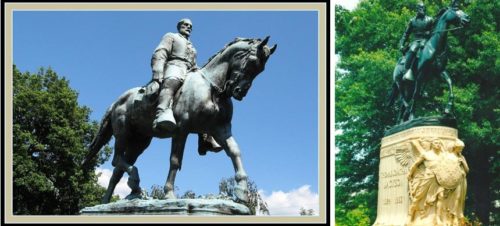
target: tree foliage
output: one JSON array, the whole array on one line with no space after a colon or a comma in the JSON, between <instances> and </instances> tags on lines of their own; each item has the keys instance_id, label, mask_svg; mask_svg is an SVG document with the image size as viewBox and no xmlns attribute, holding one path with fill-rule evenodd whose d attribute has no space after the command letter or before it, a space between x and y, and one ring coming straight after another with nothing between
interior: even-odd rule
<instances>
[{"instance_id":1,"label":"tree foliage","mask_svg":"<svg viewBox=\"0 0 500 226\"><path fill-rule=\"evenodd\" d=\"M225 199L234 201L239 202L236 196L235 191L236 185L236 181L234 177L228 178L222 178L219 183L219 195L210 194L198 195L192 190L186 190L182 196L176 195L179 199ZM266 215L270 214L267 203L263 200L258 190L256 183L249 179L247 185L249 201L243 204L249 208L252 215L256 215L258 212ZM162 187L158 185L153 185L150 192L146 192L147 196L156 199L165 199L165 193ZM180 189L176 186L175 186L174 190L177 191Z\"/></svg>"},{"instance_id":2,"label":"tree foliage","mask_svg":"<svg viewBox=\"0 0 500 226\"><path fill-rule=\"evenodd\" d=\"M366 207L366 205L361 204L356 207L356 208L346 211L345 215L336 219L336 225L341 226L348 226L352 225L363 226L368 226L372 225L371 222L369 215L370 211L368 207Z\"/></svg>"},{"instance_id":3,"label":"tree foliage","mask_svg":"<svg viewBox=\"0 0 500 226\"><path fill-rule=\"evenodd\" d=\"M77 214L81 208L98 204L105 190L97 182L97 176L92 172L83 172L79 166L86 153L86 147L91 141L97 129L97 122L89 122L90 108L79 106L77 100L78 93L70 88L68 80L61 78L51 69L40 69L38 74L22 73L13 65L13 190L14 214ZM101 164L110 156L109 147L107 151L102 153L97 164Z\"/></svg>"},{"instance_id":4,"label":"tree foliage","mask_svg":"<svg viewBox=\"0 0 500 226\"><path fill-rule=\"evenodd\" d=\"M152 198L155 199L165 199L165 195L166 195L163 188L160 186L155 184L155 185L152 186L150 192L147 193L147 196Z\"/></svg>"},{"instance_id":5,"label":"tree foliage","mask_svg":"<svg viewBox=\"0 0 500 226\"><path fill-rule=\"evenodd\" d=\"M195 199L196 197L196 195L194 191L190 190L186 191L181 197L183 199Z\"/></svg>"},{"instance_id":6,"label":"tree foliage","mask_svg":"<svg viewBox=\"0 0 500 226\"><path fill-rule=\"evenodd\" d=\"M336 170L336 223L349 222L358 215L368 216L372 224L376 217L379 154L381 139L386 128L395 124L398 107L387 109L383 104L392 82L392 72L397 60L401 55L396 48L410 18L415 15L414 8L418 0L401 1L397 0L362 0L352 12L336 5L335 12L335 25L336 29L335 52L341 57L335 73L335 125L340 134L336 136L337 153L335 158ZM447 70L452 79L455 96L455 107L454 112L458 121L459 138L465 142L466 146L463 153L467 160L471 169L467 177L468 185L466 204L466 215L471 219L476 217L485 225L500 221L498 202L500 202L499 123L500 110L498 105L499 93L498 89L500 66L500 1L472 0L460 5L461 9L471 17L471 23L463 29L449 32L448 43L450 52ZM417 107L417 116L438 115L447 98L445 83L437 77L424 89L428 94ZM424 1L427 8L427 14L433 16L443 7L448 6L451 1L437 0ZM367 218L359 217L363 222Z\"/></svg>"}]
</instances>

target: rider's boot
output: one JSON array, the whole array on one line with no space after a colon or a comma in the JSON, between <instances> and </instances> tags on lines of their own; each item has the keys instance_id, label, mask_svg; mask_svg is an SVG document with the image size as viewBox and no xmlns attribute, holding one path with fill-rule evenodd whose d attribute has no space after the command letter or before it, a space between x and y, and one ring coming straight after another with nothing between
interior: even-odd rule
<instances>
[{"instance_id":1,"label":"rider's boot","mask_svg":"<svg viewBox=\"0 0 500 226\"><path fill-rule=\"evenodd\" d=\"M220 146L212 136L208 135L207 136L207 140L206 140L209 145L209 150L216 152L221 151L223 149L222 146Z\"/></svg>"},{"instance_id":2,"label":"rider's boot","mask_svg":"<svg viewBox=\"0 0 500 226\"><path fill-rule=\"evenodd\" d=\"M217 143L213 137L207 134L199 134L198 151L199 154L202 155L206 155L206 152L209 151L218 152L222 150L224 148Z\"/></svg>"},{"instance_id":3,"label":"rider's boot","mask_svg":"<svg viewBox=\"0 0 500 226\"><path fill-rule=\"evenodd\" d=\"M174 79L168 79L163 82L163 86L160 92L159 97L159 102L156 111L156 117L153 123L153 130L160 132L164 132L173 131L176 127L176 121L173 114L172 107L173 98L177 89L181 86L182 82L178 80Z\"/></svg>"}]
</instances>

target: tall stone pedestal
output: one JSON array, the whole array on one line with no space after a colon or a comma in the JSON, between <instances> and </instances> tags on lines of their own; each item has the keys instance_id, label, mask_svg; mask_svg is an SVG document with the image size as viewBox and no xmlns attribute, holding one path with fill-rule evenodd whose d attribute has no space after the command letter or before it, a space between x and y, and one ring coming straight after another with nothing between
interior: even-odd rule
<instances>
[{"instance_id":1,"label":"tall stone pedestal","mask_svg":"<svg viewBox=\"0 0 500 226\"><path fill-rule=\"evenodd\" d=\"M437 140L442 143L443 154L434 156L443 156L443 158L451 158L453 152L448 152L449 147L453 148L458 138L457 129L443 126L419 126L397 132L383 138L381 144L379 172L378 200L377 209L377 216L374 226L388 226L405 225L408 221L409 209L412 203L409 191L409 186L408 173L415 162L420 159L422 164L418 164L417 173L416 174L428 176L433 174L430 170L425 172L425 167L430 164L422 159L420 152L413 142L423 139L432 140ZM420 216L416 220L419 224L409 224L412 225L435 225L431 219L436 210L434 209L426 209L426 215L429 219ZM427 144L423 144L423 149L432 151L431 142L427 142ZM455 188L449 188L446 194L454 194ZM444 160L456 165L458 160L453 162L452 161ZM465 175L463 175L461 182L465 180ZM424 213L420 209L417 214ZM436 177L432 177L432 180L437 181ZM430 207L435 208L435 206Z\"/></svg>"}]
</instances>

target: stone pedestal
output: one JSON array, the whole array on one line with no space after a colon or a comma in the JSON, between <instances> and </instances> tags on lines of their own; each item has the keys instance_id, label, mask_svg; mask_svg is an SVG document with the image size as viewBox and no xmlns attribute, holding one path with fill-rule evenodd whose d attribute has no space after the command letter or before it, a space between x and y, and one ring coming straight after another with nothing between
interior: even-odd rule
<instances>
[{"instance_id":1,"label":"stone pedestal","mask_svg":"<svg viewBox=\"0 0 500 226\"><path fill-rule=\"evenodd\" d=\"M377 209L377 217L374 226L388 226L405 225L407 221L410 206L412 203L409 192L409 184L407 175L414 162L421 156L418 151L414 146L412 142L421 138L435 139L439 139L445 148L452 147L458 136L456 128L441 126L418 126L394 133L383 138L381 144L379 172L378 200ZM425 168L425 164L420 164L420 168ZM430 146L423 149L429 150Z\"/></svg>"},{"instance_id":2,"label":"stone pedestal","mask_svg":"<svg viewBox=\"0 0 500 226\"><path fill-rule=\"evenodd\" d=\"M132 200L122 200L107 204L98 205L91 207L86 207L80 211L80 215L202 215L206 216L227 215L250 215L250 209L244 205L236 203L230 200L210 199L184 199L162 200L149 199L151 200L136 199Z\"/></svg>"}]
</instances>

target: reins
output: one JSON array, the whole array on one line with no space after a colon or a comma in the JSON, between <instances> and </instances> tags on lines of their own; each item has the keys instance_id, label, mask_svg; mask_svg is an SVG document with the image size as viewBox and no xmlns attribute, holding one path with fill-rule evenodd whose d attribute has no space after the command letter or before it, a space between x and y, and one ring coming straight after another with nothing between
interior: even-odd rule
<instances>
[{"instance_id":1,"label":"reins","mask_svg":"<svg viewBox=\"0 0 500 226\"><path fill-rule=\"evenodd\" d=\"M464 28L463 26L459 26L461 27L457 27L443 30L437 31L432 32L433 35L435 33L448 31L456 30Z\"/></svg>"},{"instance_id":2,"label":"reins","mask_svg":"<svg viewBox=\"0 0 500 226\"><path fill-rule=\"evenodd\" d=\"M220 88L220 87L213 83L213 81L208 78L202 70L198 70L202 77L203 78L209 82L212 88L214 88L217 92L218 95L221 95L225 93L227 89L228 84L232 82L231 80L226 81L224 87L225 88Z\"/></svg>"}]
</instances>

